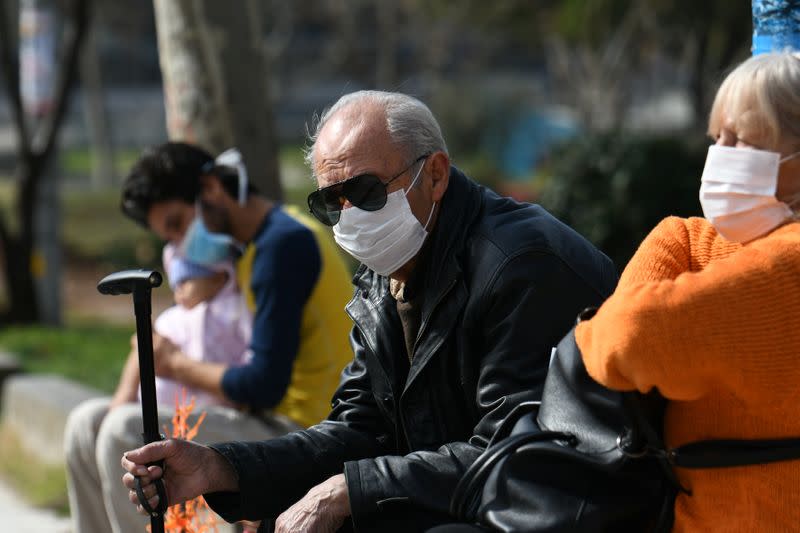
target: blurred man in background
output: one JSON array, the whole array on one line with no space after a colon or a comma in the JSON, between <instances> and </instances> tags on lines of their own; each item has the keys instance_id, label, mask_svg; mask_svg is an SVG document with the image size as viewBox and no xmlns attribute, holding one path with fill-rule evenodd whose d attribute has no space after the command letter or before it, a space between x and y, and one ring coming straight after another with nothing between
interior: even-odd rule
<instances>
[{"instance_id":1,"label":"blurred man in background","mask_svg":"<svg viewBox=\"0 0 800 533\"><path fill-rule=\"evenodd\" d=\"M153 335L156 374L220 399L220 403L235 404L238 408L211 406L196 438L202 442L236 439L255 440L266 439L317 423L325 417L342 369L352 357L346 337L351 324L343 310L352 293L349 271L322 225L292 207L280 205L263 197L248 183L246 169L235 151L226 152L216 159L198 147L182 143L167 143L146 151L133 167L122 188L122 209L125 214L175 245L179 253L194 264L211 266L237 256L237 277L254 317L249 362L236 366L189 357L165 337ZM127 502L127 491L119 483L119 455L141 442L141 416L137 405L127 405L109 410L110 400L78 407L68 421L66 444L71 509L76 531L104 533L137 531L146 523ZM102 491L104 505L98 505L97 496Z\"/></svg>"}]
</instances>

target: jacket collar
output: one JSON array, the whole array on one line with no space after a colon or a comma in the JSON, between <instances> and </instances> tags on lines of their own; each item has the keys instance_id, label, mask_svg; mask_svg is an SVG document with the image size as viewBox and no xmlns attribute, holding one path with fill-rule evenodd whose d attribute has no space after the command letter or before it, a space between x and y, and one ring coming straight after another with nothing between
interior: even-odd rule
<instances>
[{"instance_id":1,"label":"jacket collar","mask_svg":"<svg viewBox=\"0 0 800 533\"><path fill-rule=\"evenodd\" d=\"M431 233L427 259L420 267L425 269L419 280L419 289L424 292L420 328L416 342L417 350L406 383L406 389L438 349L456 324L454 317L459 314L468 296L465 284L460 280L465 246L473 224L480 214L483 201L482 189L454 167L451 167L449 186L442 200L440 213L434 229ZM347 306L348 313L387 371L393 367L390 352L386 350L385 342L394 342L378 333L380 329L390 336L402 338L395 302L389 291L389 280L362 265L355 274L353 281L357 288L355 297ZM442 305L451 311L434 315L434 311Z\"/></svg>"}]
</instances>

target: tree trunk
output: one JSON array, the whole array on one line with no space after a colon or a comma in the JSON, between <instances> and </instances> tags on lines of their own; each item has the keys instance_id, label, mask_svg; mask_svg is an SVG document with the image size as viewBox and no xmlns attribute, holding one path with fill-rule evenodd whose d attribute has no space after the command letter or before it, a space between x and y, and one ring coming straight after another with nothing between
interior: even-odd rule
<instances>
[{"instance_id":1,"label":"tree trunk","mask_svg":"<svg viewBox=\"0 0 800 533\"><path fill-rule=\"evenodd\" d=\"M0 216L0 248L9 302L8 310L0 316L0 323L32 323L41 320L35 284L34 237L35 210L43 173L54 151L56 139L66 113L70 91L77 73L79 53L89 25L89 0L73 0L70 4L66 19L69 24L63 37L64 53L59 62L52 110L39 123L31 134L27 125L20 94L18 65L12 52L16 47L11 43L10 20L5 9L6 4L0 0L0 64L3 70L14 123L18 136L18 166L16 174L17 192L16 201L17 235L12 235L5 223L5 219Z\"/></svg>"},{"instance_id":2,"label":"tree trunk","mask_svg":"<svg viewBox=\"0 0 800 533\"><path fill-rule=\"evenodd\" d=\"M166 101L167 127L170 138L195 143L216 154L234 145L241 151L252 183L265 195L276 200L282 200L277 153L277 143L267 80L268 71L264 51L258 2L251 1L232 4L213 0L154 0L160 60Z\"/></svg>"}]
</instances>

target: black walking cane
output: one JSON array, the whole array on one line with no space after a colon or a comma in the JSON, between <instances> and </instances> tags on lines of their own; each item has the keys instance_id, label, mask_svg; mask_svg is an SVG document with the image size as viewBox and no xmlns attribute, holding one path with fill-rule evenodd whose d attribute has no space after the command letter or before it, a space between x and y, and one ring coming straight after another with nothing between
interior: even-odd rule
<instances>
[{"instance_id":1,"label":"black walking cane","mask_svg":"<svg viewBox=\"0 0 800 533\"><path fill-rule=\"evenodd\" d=\"M155 387L155 375L153 353L151 321L151 289L161 285L162 277L159 272L150 270L127 270L108 275L99 282L97 287L100 293L108 295L133 294L134 310L136 319L143 427L143 439L146 444L164 439L158 428L158 418ZM150 515L151 533L164 533L164 514L167 508L167 499L163 482L160 478L154 482L159 496L159 505L154 509L150 506L142 490L138 476L136 482L137 495L142 506ZM152 464L164 469L163 460Z\"/></svg>"}]
</instances>

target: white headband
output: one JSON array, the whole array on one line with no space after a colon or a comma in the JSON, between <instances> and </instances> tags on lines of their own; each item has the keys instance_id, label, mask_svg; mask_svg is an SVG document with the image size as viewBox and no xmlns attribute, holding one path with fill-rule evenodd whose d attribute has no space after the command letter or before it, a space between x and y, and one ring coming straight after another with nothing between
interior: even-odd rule
<instances>
[{"instance_id":1,"label":"white headband","mask_svg":"<svg viewBox=\"0 0 800 533\"><path fill-rule=\"evenodd\" d=\"M238 176L238 200L241 205L245 204L247 195L248 179L247 171L240 152L235 148L231 148L218 155L215 161L215 165L232 167L236 169Z\"/></svg>"}]
</instances>

